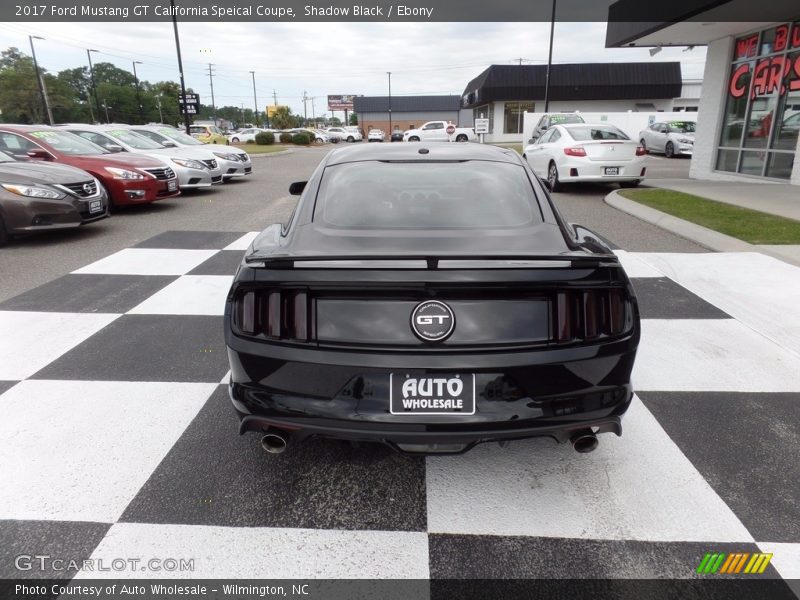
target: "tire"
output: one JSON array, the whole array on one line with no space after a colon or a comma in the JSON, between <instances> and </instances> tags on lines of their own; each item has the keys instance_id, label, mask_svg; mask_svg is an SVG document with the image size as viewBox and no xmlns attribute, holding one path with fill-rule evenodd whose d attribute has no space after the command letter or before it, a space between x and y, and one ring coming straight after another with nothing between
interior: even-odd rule
<instances>
[{"instance_id":1,"label":"tire","mask_svg":"<svg viewBox=\"0 0 800 600\"><path fill-rule=\"evenodd\" d=\"M648 152L649 154L649 150L647 147L645 139L644 138L640 140L640 146L644 148L647 154Z\"/></svg>"},{"instance_id":2,"label":"tire","mask_svg":"<svg viewBox=\"0 0 800 600\"><path fill-rule=\"evenodd\" d=\"M235 144L240 142L239 138L233 137L230 141Z\"/></svg>"},{"instance_id":3,"label":"tire","mask_svg":"<svg viewBox=\"0 0 800 600\"><path fill-rule=\"evenodd\" d=\"M118 208L113 199L106 186L98 180L99 188L104 191L108 200L107 209L107 214L110 215Z\"/></svg>"},{"instance_id":4,"label":"tire","mask_svg":"<svg viewBox=\"0 0 800 600\"><path fill-rule=\"evenodd\" d=\"M407 140L410 142L419 142L420 140L421 139L417 136L412 136Z\"/></svg>"},{"instance_id":5,"label":"tire","mask_svg":"<svg viewBox=\"0 0 800 600\"><path fill-rule=\"evenodd\" d=\"M349 143L353 143L355 141L353 136L348 136L346 140Z\"/></svg>"},{"instance_id":6,"label":"tire","mask_svg":"<svg viewBox=\"0 0 800 600\"><path fill-rule=\"evenodd\" d=\"M634 180L632 181L624 181L619 183L621 189L622 188L634 188L638 186L641 182L640 180Z\"/></svg>"},{"instance_id":7,"label":"tire","mask_svg":"<svg viewBox=\"0 0 800 600\"><path fill-rule=\"evenodd\" d=\"M467 142L468 140L468 136L464 134L459 134L456 138L455 142Z\"/></svg>"},{"instance_id":8,"label":"tire","mask_svg":"<svg viewBox=\"0 0 800 600\"><path fill-rule=\"evenodd\" d=\"M674 158L675 155L674 150L674 146L672 142L667 142L666 146L665 147L665 156L668 158Z\"/></svg>"},{"instance_id":9,"label":"tire","mask_svg":"<svg viewBox=\"0 0 800 600\"><path fill-rule=\"evenodd\" d=\"M548 169L548 176L547 181L551 192L556 192L561 191L562 185L559 179L557 167L554 162L550 162Z\"/></svg>"},{"instance_id":10,"label":"tire","mask_svg":"<svg viewBox=\"0 0 800 600\"><path fill-rule=\"evenodd\" d=\"M8 234L2 217L0 217L0 247L5 246L10 238L9 234Z\"/></svg>"}]
</instances>

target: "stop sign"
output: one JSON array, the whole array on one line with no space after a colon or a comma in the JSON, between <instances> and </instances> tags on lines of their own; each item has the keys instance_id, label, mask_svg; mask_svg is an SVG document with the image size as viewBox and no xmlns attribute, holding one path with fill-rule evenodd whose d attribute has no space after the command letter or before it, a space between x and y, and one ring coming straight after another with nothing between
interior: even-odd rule
<instances>
[{"instance_id":1,"label":"stop sign","mask_svg":"<svg viewBox=\"0 0 800 600\"><path fill-rule=\"evenodd\" d=\"M455 126L451 124L449 124L446 129L446 131L448 135L452 135L455 131Z\"/></svg>"}]
</instances>

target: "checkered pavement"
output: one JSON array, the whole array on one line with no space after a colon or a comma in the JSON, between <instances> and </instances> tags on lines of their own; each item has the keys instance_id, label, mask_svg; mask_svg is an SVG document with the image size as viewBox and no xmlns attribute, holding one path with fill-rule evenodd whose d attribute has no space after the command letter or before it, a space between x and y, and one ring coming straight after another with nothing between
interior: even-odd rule
<instances>
[{"instance_id":1,"label":"checkered pavement","mask_svg":"<svg viewBox=\"0 0 800 600\"><path fill-rule=\"evenodd\" d=\"M20 553L48 553L71 559L169 556L195 559L195 571L170 575L190 577L304 578L561 578L566 577L691 578L705 551L775 553L765 577L800 579L800 270L760 254L652 254L617 251L640 296L643 335L634 375L637 397L623 421L624 436L601 435L598 451L585 455L547 439L481 445L464 456L415 458L396 455L382 446L351 446L319 439L296 445L278 458L265 455L253 435L240 437L224 384L228 369L222 330L224 299L240 257L255 233L168 231L0 304L0 577L71 576L76 573L19 573L11 558ZM153 576L131 570L109 576ZM77 577L98 577L104 574L80 572Z\"/></svg>"}]
</instances>

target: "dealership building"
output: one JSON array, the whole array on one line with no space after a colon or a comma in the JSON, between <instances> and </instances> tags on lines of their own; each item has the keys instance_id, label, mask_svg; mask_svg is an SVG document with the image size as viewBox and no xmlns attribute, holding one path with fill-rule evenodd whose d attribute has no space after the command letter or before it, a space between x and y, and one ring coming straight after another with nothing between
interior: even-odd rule
<instances>
[{"instance_id":1,"label":"dealership building","mask_svg":"<svg viewBox=\"0 0 800 600\"><path fill-rule=\"evenodd\" d=\"M398 129L402 131L419 127L427 121L442 120L454 123L459 126L472 127L472 111L462 109L460 105L460 97L456 95L430 95L427 96L353 96L353 108L358 115L360 127L366 132L373 128L380 129L388 134L392 130Z\"/></svg>"},{"instance_id":2,"label":"dealership building","mask_svg":"<svg viewBox=\"0 0 800 600\"><path fill-rule=\"evenodd\" d=\"M652 47L708 45L702 93L697 116L698 123L690 174L692 178L718 180L764 180L800 185L800 73L800 4L770 0L758 7L758 17L769 21L755 22L746 11L755 12L756 2L744 7L741 1L698 0L690 5L680 1L670 8L674 14L657 22L632 22L631 16L639 10L640 0L621 0L609 7L606 46L611 47Z\"/></svg>"}]
</instances>

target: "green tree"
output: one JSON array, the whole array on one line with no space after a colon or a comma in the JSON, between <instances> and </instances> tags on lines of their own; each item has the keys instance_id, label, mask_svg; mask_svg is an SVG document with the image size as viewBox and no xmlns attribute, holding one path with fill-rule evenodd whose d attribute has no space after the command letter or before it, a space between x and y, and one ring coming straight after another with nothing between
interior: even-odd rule
<instances>
[{"instance_id":1,"label":"green tree","mask_svg":"<svg viewBox=\"0 0 800 600\"><path fill-rule=\"evenodd\" d=\"M4 122L19 123L41 123L46 121L45 111L42 105L32 58L22 53L16 47L11 47L0 54L0 105L1 117Z\"/></svg>"},{"instance_id":2,"label":"green tree","mask_svg":"<svg viewBox=\"0 0 800 600\"><path fill-rule=\"evenodd\" d=\"M299 118L291 113L291 109L286 106L279 106L276 110L270 120L271 127L277 129L288 129L298 127Z\"/></svg>"}]
</instances>

